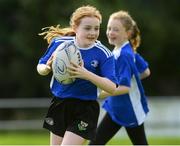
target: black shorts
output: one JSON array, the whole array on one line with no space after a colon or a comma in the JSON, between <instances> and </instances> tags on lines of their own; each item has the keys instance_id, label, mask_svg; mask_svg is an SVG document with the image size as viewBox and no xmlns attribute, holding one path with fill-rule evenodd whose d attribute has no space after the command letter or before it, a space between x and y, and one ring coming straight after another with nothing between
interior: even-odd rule
<instances>
[{"instance_id":1,"label":"black shorts","mask_svg":"<svg viewBox=\"0 0 180 146\"><path fill-rule=\"evenodd\" d=\"M97 126L98 119L99 113L99 103L95 100L87 100L89 101L72 98L64 99L57 98L53 98L47 114L45 119L44 120L43 128L47 129L53 133L59 136L63 137L65 133L65 131L70 131L84 138L89 140L93 140L94 139Z\"/></svg>"}]
</instances>

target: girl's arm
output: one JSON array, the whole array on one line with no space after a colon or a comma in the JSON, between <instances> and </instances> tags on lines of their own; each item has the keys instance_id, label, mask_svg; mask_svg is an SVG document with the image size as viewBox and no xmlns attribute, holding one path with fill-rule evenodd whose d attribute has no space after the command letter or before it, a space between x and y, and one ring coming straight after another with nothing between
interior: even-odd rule
<instances>
[{"instance_id":1,"label":"girl's arm","mask_svg":"<svg viewBox=\"0 0 180 146\"><path fill-rule=\"evenodd\" d=\"M38 64L37 66L37 70L39 74L44 76L49 74L52 70L51 66L53 61L54 53L56 49L60 43L59 42L55 43L54 40L48 47L42 58L40 59Z\"/></svg>"},{"instance_id":2,"label":"girl's arm","mask_svg":"<svg viewBox=\"0 0 180 146\"><path fill-rule=\"evenodd\" d=\"M49 59L46 64L38 64L37 66L37 70L39 74L44 76L49 74L51 71L52 70L51 67L53 59L53 55L54 57L53 53Z\"/></svg>"},{"instance_id":3,"label":"girl's arm","mask_svg":"<svg viewBox=\"0 0 180 146\"><path fill-rule=\"evenodd\" d=\"M99 88L107 92L111 95L115 95L124 94L128 92L129 88L122 86L120 86L116 87L116 84L110 80L104 77L99 76L91 72L84 68L84 66L83 61L80 67L80 65L77 65L71 62L72 65L68 67L68 72L71 74L71 78L79 78L91 81L94 84Z\"/></svg>"},{"instance_id":4,"label":"girl's arm","mask_svg":"<svg viewBox=\"0 0 180 146\"><path fill-rule=\"evenodd\" d=\"M40 75L44 76L49 74L51 70L51 67L45 64L38 64L37 66L37 70Z\"/></svg>"},{"instance_id":5,"label":"girl's arm","mask_svg":"<svg viewBox=\"0 0 180 146\"><path fill-rule=\"evenodd\" d=\"M139 75L140 79L144 79L150 76L150 71L148 63L139 53L135 53L135 60L137 61L135 61L137 69L138 69L139 73Z\"/></svg>"},{"instance_id":6,"label":"girl's arm","mask_svg":"<svg viewBox=\"0 0 180 146\"><path fill-rule=\"evenodd\" d=\"M84 68L84 64L83 61L81 65L77 65L72 62L71 61L71 66L68 67L68 71L71 75L71 78L79 78L83 79L88 80L94 84L99 88L108 92L112 94L115 92L116 88L116 84L114 83L110 80L104 77L99 76L91 72Z\"/></svg>"},{"instance_id":7,"label":"girl's arm","mask_svg":"<svg viewBox=\"0 0 180 146\"><path fill-rule=\"evenodd\" d=\"M140 79L144 79L148 77L149 75L150 77L151 72L150 74L150 69L148 67L144 72L140 73Z\"/></svg>"},{"instance_id":8,"label":"girl's arm","mask_svg":"<svg viewBox=\"0 0 180 146\"><path fill-rule=\"evenodd\" d=\"M109 96L113 96L127 94L129 91L129 87L125 86L123 86L119 85L116 89L114 93L112 94L109 93L103 90L100 92L99 97L100 98L105 98Z\"/></svg>"}]
</instances>

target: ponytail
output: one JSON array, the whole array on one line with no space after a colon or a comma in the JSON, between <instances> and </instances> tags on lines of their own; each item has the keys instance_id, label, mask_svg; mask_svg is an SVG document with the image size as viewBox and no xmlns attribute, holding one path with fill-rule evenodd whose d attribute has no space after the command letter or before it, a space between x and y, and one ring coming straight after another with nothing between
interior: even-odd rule
<instances>
[{"instance_id":1,"label":"ponytail","mask_svg":"<svg viewBox=\"0 0 180 146\"><path fill-rule=\"evenodd\" d=\"M75 32L72 30L73 29L69 27L65 28L60 28L60 25L55 26L57 27L52 26L43 28L42 29L43 32L38 34L40 36L44 36L44 39L48 41L47 42L49 45L50 43L51 42L53 38L57 37L66 36L75 36Z\"/></svg>"}]
</instances>

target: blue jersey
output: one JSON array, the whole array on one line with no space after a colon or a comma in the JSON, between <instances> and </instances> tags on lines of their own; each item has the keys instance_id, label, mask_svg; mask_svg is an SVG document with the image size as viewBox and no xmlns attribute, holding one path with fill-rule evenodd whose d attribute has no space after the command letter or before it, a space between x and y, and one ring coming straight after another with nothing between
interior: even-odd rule
<instances>
[{"instance_id":1,"label":"blue jersey","mask_svg":"<svg viewBox=\"0 0 180 146\"><path fill-rule=\"evenodd\" d=\"M84 67L88 70L100 76L105 77L109 79L114 82L116 82L115 71L115 61L112 53L104 46L98 41L96 41L91 47L87 48L79 48L80 51L84 62ZM76 98L84 100L96 100L97 98L97 88L94 84L87 80L79 79L77 78L73 83L65 85L61 84L52 76L52 77L50 85L51 92L52 92L54 96L61 98ZM59 37L61 38L56 38L52 41L44 55L43 55L41 59L40 57L39 64L46 64L51 55L57 47L58 46L65 41L73 41L76 46L75 37Z\"/></svg>"},{"instance_id":2,"label":"blue jersey","mask_svg":"<svg viewBox=\"0 0 180 146\"><path fill-rule=\"evenodd\" d=\"M127 41L122 47L117 50L113 51L114 56L116 61L115 66L116 76L118 80L118 84L130 87L129 93L127 94L109 97L105 99L105 102L103 103L103 107L110 115L112 119L112 120L121 125L127 127L134 127L143 123L148 112L149 111L146 97L144 93L144 90L139 77L139 72L136 66L135 59L135 55L131 46Z\"/></svg>"}]
</instances>

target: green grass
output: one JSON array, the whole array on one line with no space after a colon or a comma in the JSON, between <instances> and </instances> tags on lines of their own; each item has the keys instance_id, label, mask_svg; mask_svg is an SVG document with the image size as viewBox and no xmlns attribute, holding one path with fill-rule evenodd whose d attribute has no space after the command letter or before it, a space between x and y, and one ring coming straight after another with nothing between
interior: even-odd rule
<instances>
[{"instance_id":1,"label":"green grass","mask_svg":"<svg viewBox=\"0 0 180 146\"><path fill-rule=\"evenodd\" d=\"M49 135L48 131L1 131L0 134L0 145L48 145L49 143ZM150 146L151 145L180 145L180 136L178 137L150 137L148 138ZM112 145L131 145L131 144L130 140L126 137L125 138L119 137L115 137L117 138L114 138L107 144Z\"/></svg>"},{"instance_id":2,"label":"green grass","mask_svg":"<svg viewBox=\"0 0 180 146\"><path fill-rule=\"evenodd\" d=\"M180 136L178 137L149 137L148 140L149 144L152 145L180 145ZM132 145L129 139L127 138L117 138L115 139L115 138L111 140L111 142L110 140L108 144L111 145L118 145L116 144L123 145Z\"/></svg>"},{"instance_id":3,"label":"green grass","mask_svg":"<svg viewBox=\"0 0 180 146\"><path fill-rule=\"evenodd\" d=\"M46 132L42 131L2 131L4 132L0 132L0 145L45 145L49 144L49 133L45 131Z\"/></svg>"}]
</instances>

